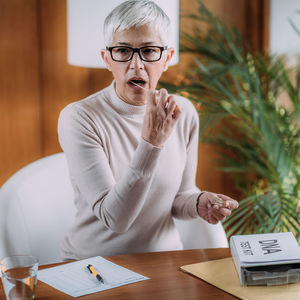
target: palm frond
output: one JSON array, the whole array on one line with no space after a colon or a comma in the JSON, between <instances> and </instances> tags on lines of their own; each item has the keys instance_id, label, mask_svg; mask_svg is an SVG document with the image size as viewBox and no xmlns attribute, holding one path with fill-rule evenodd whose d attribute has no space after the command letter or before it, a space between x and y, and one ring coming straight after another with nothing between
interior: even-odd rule
<instances>
[{"instance_id":1,"label":"palm frond","mask_svg":"<svg viewBox=\"0 0 300 300\"><path fill-rule=\"evenodd\" d=\"M300 65L290 68L286 66L284 57L272 54L252 53L237 29L227 26L220 18L216 17L198 0L199 10L197 14L185 16L195 23L193 34L182 33L181 50L190 53L194 60L184 75L184 79L177 84L161 83L172 92L187 95L190 100L201 104L199 111L200 123L200 142L216 145L218 169L231 173L237 188L241 189L244 199L240 200L240 205L223 224L228 236L235 234L286 231L292 231L300 241L300 104ZM284 93L288 105L279 99ZM207 32L201 31L202 23L206 24ZM290 21L296 32L300 35L299 29Z\"/></svg>"}]
</instances>

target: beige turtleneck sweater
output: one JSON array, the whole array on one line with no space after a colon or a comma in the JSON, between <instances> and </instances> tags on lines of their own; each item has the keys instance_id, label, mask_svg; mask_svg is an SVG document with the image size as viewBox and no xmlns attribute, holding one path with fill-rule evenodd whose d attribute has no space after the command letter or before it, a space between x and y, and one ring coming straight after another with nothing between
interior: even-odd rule
<instances>
[{"instance_id":1,"label":"beige turtleneck sweater","mask_svg":"<svg viewBox=\"0 0 300 300\"><path fill-rule=\"evenodd\" d=\"M67 259L81 259L98 255L110 255L124 253L172 250L181 249L182 245L172 217L183 219L197 218L196 202L200 191L195 185L198 143L198 116L193 104L181 96L175 96L183 111L170 137L161 150L140 138L145 106L136 106L126 103L117 96L113 82L110 86L80 101L69 104L60 114L58 125L59 140L68 162L71 180L74 189L77 212L74 224L67 233L62 244L62 258Z\"/></svg>"}]
</instances>

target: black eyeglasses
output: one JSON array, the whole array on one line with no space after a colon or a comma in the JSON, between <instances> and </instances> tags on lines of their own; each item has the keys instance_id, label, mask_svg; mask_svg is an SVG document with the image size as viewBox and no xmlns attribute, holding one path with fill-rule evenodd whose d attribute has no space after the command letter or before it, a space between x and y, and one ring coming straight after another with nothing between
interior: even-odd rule
<instances>
[{"instance_id":1,"label":"black eyeglasses","mask_svg":"<svg viewBox=\"0 0 300 300\"><path fill-rule=\"evenodd\" d=\"M133 57L134 53L137 52L141 60L145 61L146 62L153 62L161 60L162 52L168 48L168 46L162 46L164 47L156 46L146 46L138 48L134 48L126 46L115 46L113 47L106 47L106 49L110 51L111 56L112 60L119 62L125 62L130 61Z\"/></svg>"}]
</instances>

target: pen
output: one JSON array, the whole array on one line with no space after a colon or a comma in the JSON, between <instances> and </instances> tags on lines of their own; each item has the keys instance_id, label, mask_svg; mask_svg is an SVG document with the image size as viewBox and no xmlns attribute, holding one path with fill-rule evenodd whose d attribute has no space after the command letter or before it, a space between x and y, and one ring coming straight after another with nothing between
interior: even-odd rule
<instances>
[{"instance_id":1,"label":"pen","mask_svg":"<svg viewBox=\"0 0 300 300\"><path fill-rule=\"evenodd\" d=\"M99 274L94 268L93 266L89 264L87 267L91 274L93 274L100 282L104 283L104 280L103 279Z\"/></svg>"}]
</instances>

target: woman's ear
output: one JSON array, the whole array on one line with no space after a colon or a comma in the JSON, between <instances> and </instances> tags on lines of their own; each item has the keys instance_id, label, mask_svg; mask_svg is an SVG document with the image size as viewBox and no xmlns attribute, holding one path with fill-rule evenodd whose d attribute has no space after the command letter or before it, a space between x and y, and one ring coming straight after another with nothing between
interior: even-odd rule
<instances>
[{"instance_id":1,"label":"woman's ear","mask_svg":"<svg viewBox=\"0 0 300 300\"><path fill-rule=\"evenodd\" d=\"M167 56L164 67L163 71L165 72L168 68L170 62L173 56L175 51L174 47L171 47L166 50L167 54Z\"/></svg>"},{"instance_id":2,"label":"woman's ear","mask_svg":"<svg viewBox=\"0 0 300 300\"><path fill-rule=\"evenodd\" d=\"M101 57L105 63L106 66L109 71L111 71L110 61L109 60L107 56L108 56L108 51L104 50L106 49L101 49L100 53L101 55Z\"/></svg>"}]
</instances>

